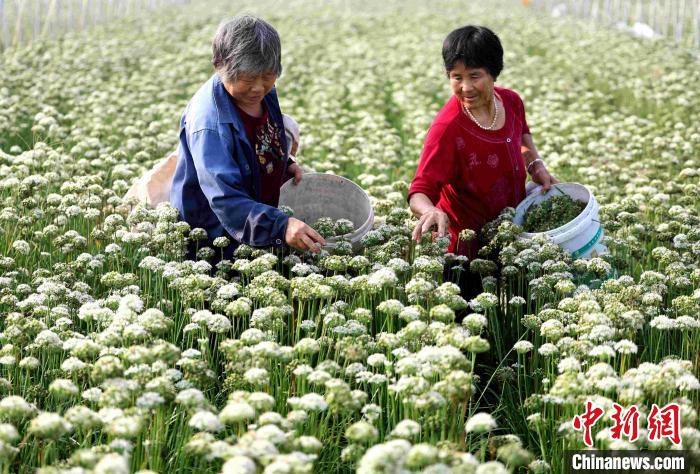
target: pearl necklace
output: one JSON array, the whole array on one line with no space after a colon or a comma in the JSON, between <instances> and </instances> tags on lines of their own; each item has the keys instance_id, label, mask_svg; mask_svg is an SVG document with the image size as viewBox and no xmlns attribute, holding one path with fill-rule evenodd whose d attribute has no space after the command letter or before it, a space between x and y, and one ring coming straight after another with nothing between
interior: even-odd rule
<instances>
[{"instance_id":1,"label":"pearl necklace","mask_svg":"<svg viewBox=\"0 0 700 474\"><path fill-rule=\"evenodd\" d=\"M493 96L494 110L494 116L491 125L487 127L479 123L479 122L471 112L469 108L463 105L463 109L468 115L475 124L482 129L487 130L492 130L495 126L498 118L498 114L499 110L497 100Z\"/></svg>"}]
</instances>

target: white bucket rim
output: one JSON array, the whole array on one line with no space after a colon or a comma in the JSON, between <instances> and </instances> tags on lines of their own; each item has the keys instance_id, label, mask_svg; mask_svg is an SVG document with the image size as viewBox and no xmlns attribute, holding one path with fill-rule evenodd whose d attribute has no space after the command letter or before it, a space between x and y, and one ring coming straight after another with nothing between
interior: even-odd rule
<instances>
[{"instance_id":1,"label":"white bucket rim","mask_svg":"<svg viewBox=\"0 0 700 474\"><path fill-rule=\"evenodd\" d=\"M343 239L352 241L353 237L364 236L373 226L375 217L370 197L363 188L353 181L343 176L331 173L315 172L304 172L302 180L306 179L319 180L327 180L328 177L334 180L340 180L350 185L356 190L360 192L368 206L369 212L367 218L364 223L356 228L351 232L337 236L325 238L326 246L333 248L333 244ZM283 184L280 189L280 194L285 190L291 186L295 186L292 178Z\"/></svg>"}]
</instances>

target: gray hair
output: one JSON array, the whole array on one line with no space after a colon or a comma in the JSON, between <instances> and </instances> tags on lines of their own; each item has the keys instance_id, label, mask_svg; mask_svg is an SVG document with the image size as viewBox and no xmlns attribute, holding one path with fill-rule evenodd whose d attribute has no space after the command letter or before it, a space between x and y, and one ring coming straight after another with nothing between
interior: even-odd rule
<instances>
[{"instance_id":1,"label":"gray hair","mask_svg":"<svg viewBox=\"0 0 700 474\"><path fill-rule=\"evenodd\" d=\"M259 75L273 71L278 77L282 74L281 55L281 43L279 35L273 27L262 19L249 15L240 15L220 25L214 37L212 45L213 56L212 63L223 82L235 81L242 74Z\"/></svg>"}]
</instances>

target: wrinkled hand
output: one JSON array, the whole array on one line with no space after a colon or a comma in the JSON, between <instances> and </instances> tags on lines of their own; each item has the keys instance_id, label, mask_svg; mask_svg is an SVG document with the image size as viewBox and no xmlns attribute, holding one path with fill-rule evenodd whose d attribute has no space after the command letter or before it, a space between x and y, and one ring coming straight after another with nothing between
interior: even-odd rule
<instances>
[{"instance_id":1,"label":"wrinkled hand","mask_svg":"<svg viewBox=\"0 0 700 474\"><path fill-rule=\"evenodd\" d=\"M424 213L420 218L414 229L412 236L412 240L420 241L422 235L428 231L433 225L437 225L438 229L438 236L441 237L446 234L450 225L449 219L446 213L437 208L433 208L433 209Z\"/></svg>"},{"instance_id":2,"label":"wrinkled hand","mask_svg":"<svg viewBox=\"0 0 700 474\"><path fill-rule=\"evenodd\" d=\"M287 169L287 173L294 176L294 184L299 184L299 183L302 179L303 171L301 167L296 163L292 163L294 164L289 165Z\"/></svg>"},{"instance_id":3,"label":"wrinkled hand","mask_svg":"<svg viewBox=\"0 0 700 474\"><path fill-rule=\"evenodd\" d=\"M531 180L537 184L542 185L542 193L546 192L550 189L552 185L559 183L559 180L550 174L543 162L538 162L534 164L531 174Z\"/></svg>"},{"instance_id":4,"label":"wrinkled hand","mask_svg":"<svg viewBox=\"0 0 700 474\"><path fill-rule=\"evenodd\" d=\"M289 246L301 251L309 250L315 253L320 252L322 246L326 244L325 240L319 233L299 219L289 217L285 235L285 241Z\"/></svg>"}]
</instances>

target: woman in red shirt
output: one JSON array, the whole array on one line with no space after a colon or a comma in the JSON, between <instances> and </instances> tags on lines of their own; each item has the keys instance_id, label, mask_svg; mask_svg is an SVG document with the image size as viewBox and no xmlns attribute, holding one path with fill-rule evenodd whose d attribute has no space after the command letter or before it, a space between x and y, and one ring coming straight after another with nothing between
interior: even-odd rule
<instances>
[{"instance_id":1,"label":"woman in red shirt","mask_svg":"<svg viewBox=\"0 0 700 474\"><path fill-rule=\"evenodd\" d=\"M449 34L443 44L442 55L453 95L439 112L428 131L419 165L409 190L408 198L411 209L418 220L412 237L419 242L421 235L436 224L439 237L451 233L451 240L448 251L474 258L478 249L477 241L459 242L458 235L464 229L471 229L478 233L487 222L496 218L505 207L516 207L525 197L526 173L546 190L557 181L547 170L536 149L526 121L524 105L517 93L511 90L493 86L503 67L503 51L499 38L488 28L470 25L455 30Z\"/></svg>"}]
</instances>

